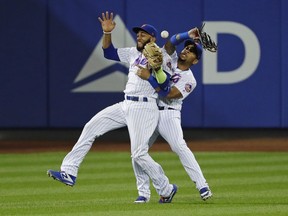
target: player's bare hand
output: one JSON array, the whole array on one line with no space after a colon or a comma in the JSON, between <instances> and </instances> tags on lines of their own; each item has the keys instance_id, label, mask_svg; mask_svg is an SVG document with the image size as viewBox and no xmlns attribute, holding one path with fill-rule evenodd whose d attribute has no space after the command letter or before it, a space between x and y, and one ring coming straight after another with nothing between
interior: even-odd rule
<instances>
[{"instance_id":1,"label":"player's bare hand","mask_svg":"<svg viewBox=\"0 0 288 216\"><path fill-rule=\"evenodd\" d=\"M100 21L102 28L103 31L106 32L113 32L111 31L115 28L116 24L113 20L114 16L112 11L109 15L109 13L107 10L106 13L102 13L102 18L100 17L98 17L99 22Z\"/></svg>"},{"instance_id":2,"label":"player's bare hand","mask_svg":"<svg viewBox=\"0 0 288 216\"><path fill-rule=\"evenodd\" d=\"M142 67L139 65L136 67L140 68L138 69L136 74L141 78L145 80L149 80L147 79L149 78L151 74L149 69L147 68Z\"/></svg>"},{"instance_id":3,"label":"player's bare hand","mask_svg":"<svg viewBox=\"0 0 288 216\"><path fill-rule=\"evenodd\" d=\"M195 27L193 28L192 29L188 31L189 37L195 40L195 39L199 39L200 36L197 28Z\"/></svg>"}]
</instances>

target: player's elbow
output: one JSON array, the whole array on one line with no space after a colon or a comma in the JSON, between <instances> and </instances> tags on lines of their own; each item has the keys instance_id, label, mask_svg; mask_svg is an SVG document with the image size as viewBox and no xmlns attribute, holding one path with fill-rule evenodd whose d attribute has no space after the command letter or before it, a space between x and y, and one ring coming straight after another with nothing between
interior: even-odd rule
<instances>
[{"instance_id":1,"label":"player's elbow","mask_svg":"<svg viewBox=\"0 0 288 216\"><path fill-rule=\"evenodd\" d=\"M115 49L112 43L108 48L103 48L104 57L107 59L111 60L120 61L117 51L116 47Z\"/></svg>"}]
</instances>

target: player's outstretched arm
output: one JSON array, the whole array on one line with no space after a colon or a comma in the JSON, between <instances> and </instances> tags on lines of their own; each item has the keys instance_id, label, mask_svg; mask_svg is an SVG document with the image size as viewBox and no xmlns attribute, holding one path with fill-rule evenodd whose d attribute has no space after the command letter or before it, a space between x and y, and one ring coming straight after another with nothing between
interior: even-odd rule
<instances>
[{"instance_id":1,"label":"player's outstretched arm","mask_svg":"<svg viewBox=\"0 0 288 216\"><path fill-rule=\"evenodd\" d=\"M172 35L170 39L168 40L164 46L165 49L168 54L171 55L175 52L176 48L176 46L183 42L184 41L188 39L192 39L194 40L199 38L199 35L196 27L193 28L186 32L179 33Z\"/></svg>"},{"instance_id":2,"label":"player's outstretched arm","mask_svg":"<svg viewBox=\"0 0 288 216\"><path fill-rule=\"evenodd\" d=\"M114 29L116 25L116 24L113 19L114 17L113 13L111 11L110 15L108 11L104 12L106 13L102 13L102 18L100 17L98 17L98 19L101 24L101 25L103 32L102 49L103 47L104 57L111 60L113 60L120 61L119 57L117 53L117 49L115 49L112 43L112 32Z\"/></svg>"},{"instance_id":3,"label":"player's outstretched arm","mask_svg":"<svg viewBox=\"0 0 288 216\"><path fill-rule=\"evenodd\" d=\"M105 12L107 13L102 13L102 18L100 17L98 17L98 19L101 24L102 29L104 34L102 44L103 49L104 49L108 48L111 44L112 43L111 34L114 29L116 25L116 24L113 19L114 17L113 13L111 11L110 15L108 11Z\"/></svg>"}]
</instances>

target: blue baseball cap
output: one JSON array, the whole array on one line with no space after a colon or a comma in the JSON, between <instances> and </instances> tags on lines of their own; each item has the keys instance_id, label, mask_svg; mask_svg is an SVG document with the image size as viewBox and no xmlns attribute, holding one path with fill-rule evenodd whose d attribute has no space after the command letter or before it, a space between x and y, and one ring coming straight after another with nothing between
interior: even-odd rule
<instances>
[{"instance_id":1,"label":"blue baseball cap","mask_svg":"<svg viewBox=\"0 0 288 216\"><path fill-rule=\"evenodd\" d=\"M143 31L154 37L157 37L157 33L158 33L156 28L153 26L149 24L144 24L140 27L134 27L132 30L137 34L139 31Z\"/></svg>"},{"instance_id":2,"label":"blue baseball cap","mask_svg":"<svg viewBox=\"0 0 288 216\"><path fill-rule=\"evenodd\" d=\"M202 55L203 49L201 44L193 41L194 40L186 40L184 44L184 48L185 47L189 45L193 45L192 50L191 50L194 54L195 52L196 58L199 60L200 59Z\"/></svg>"}]
</instances>

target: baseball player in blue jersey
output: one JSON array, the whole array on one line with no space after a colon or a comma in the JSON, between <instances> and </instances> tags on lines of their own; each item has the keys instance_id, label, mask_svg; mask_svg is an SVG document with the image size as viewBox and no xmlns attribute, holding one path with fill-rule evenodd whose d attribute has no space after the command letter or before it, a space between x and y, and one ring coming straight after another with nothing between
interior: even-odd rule
<instances>
[{"instance_id":1,"label":"baseball player in blue jersey","mask_svg":"<svg viewBox=\"0 0 288 216\"><path fill-rule=\"evenodd\" d=\"M67 185L72 186L75 184L79 167L92 145L96 138L112 130L127 126L129 133L131 145L131 156L133 164L137 164L146 175L152 179L153 184L157 192L161 196L160 203L167 203L171 202L173 197L177 191L177 186L170 183L161 166L152 159L148 152L149 147L148 143L157 125L159 117L159 112L156 100L158 96L154 89L147 81L140 78L137 74L138 66L147 67L147 60L142 53L145 44L156 41L157 31L152 25L146 24L140 27L132 28L137 35L137 47L121 48L117 49L113 47L111 36L116 24L113 19L113 13L102 13L102 17L98 18L101 24L103 31L103 49L105 57L112 60L124 62L129 64L129 69L128 80L124 92L124 101L115 104L104 109L98 113L85 125L77 142L69 153L63 159L60 171L48 170L47 174L51 177ZM162 78L159 82L160 85L164 83L163 77L168 78L163 71L158 71Z\"/></svg>"},{"instance_id":2,"label":"baseball player in blue jersey","mask_svg":"<svg viewBox=\"0 0 288 216\"><path fill-rule=\"evenodd\" d=\"M171 87L169 92L167 92L165 97L160 97L158 103L160 114L159 121L156 129L150 140L149 144L150 148L159 135L160 134L169 144L171 148L178 156L187 173L196 186L200 193L200 197L205 200L212 196L212 193L200 168L200 167L193 154L187 145L183 137L183 132L181 126L181 111L183 100L193 91L196 86L196 81L190 68L192 66L198 63L201 57L202 52L202 48L201 44L197 43L197 32L196 28L190 29L190 31L174 35L170 39L165 45L164 55L171 55L172 59L171 70L171 76L170 81ZM137 182L138 193L141 198L142 196L141 203L149 202L150 197L149 178L143 170L135 163L133 166ZM144 68L140 68L137 74L142 78L146 80L151 76L149 71ZM185 40L184 47L178 58L176 51L176 46Z\"/></svg>"}]
</instances>

